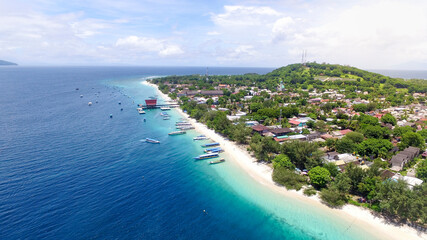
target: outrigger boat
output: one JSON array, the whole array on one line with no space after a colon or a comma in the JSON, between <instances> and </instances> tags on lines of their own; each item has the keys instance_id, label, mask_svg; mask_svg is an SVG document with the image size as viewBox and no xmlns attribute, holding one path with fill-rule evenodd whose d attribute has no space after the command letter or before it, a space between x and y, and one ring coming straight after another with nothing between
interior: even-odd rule
<instances>
[{"instance_id":1,"label":"outrigger boat","mask_svg":"<svg viewBox=\"0 0 427 240\"><path fill-rule=\"evenodd\" d=\"M218 146L221 144L219 143L216 142L212 143L208 143L200 146L205 147L211 147Z\"/></svg>"},{"instance_id":2,"label":"outrigger boat","mask_svg":"<svg viewBox=\"0 0 427 240\"><path fill-rule=\"evenodd\" d=\"M204 135L200 135L198 136L193 138L193 140L207 140L208 138Z\"/></svg>"},{"instance_id":3,"label":"outrigger boat","mask_svg":"<svg viewBox=\"0 0 427 240\"><path fill-rule=\"evenodd\" d=\"M221 159L213 161L210 161L209 164L216 164L221 163L226 161L224 160L226 159L222 158Z\"/></svg>"},{"instance_id":4,"label":"outrigger boat","mask_svg":"<svg viewBox=\"0 0 427 240\"><path fill-rule=\"evenodd\" d=\"M167 135L179 135L186 134L186 132L184 131L174 131L176 132L172 132Z\"/></svg>"},{"instance_id":5,"label":"outrigger boat","mask_svg":"<svg viewBox=\"0 0 427 240\"><path fill-rule=\"evenodd\" d=\"M195 127L191 126L178 126L175 128L182 130L186 130L195 129Z\"/></svg>"},{"instance_id":6,"label":"outrigger boat","mask_svg":"<svg viewBox=\"0 0 427 240\"><path fill-rule=\"evenodd\" d=\"M209 153L219 153L225 151L220 147L217 147L213 148L209 148L204 150L204 152Z\"/></svg>"},{"instance_id":7,"label":"outrigger boat","mask_svg":"<svg viewBox=\"0 0 427 240\"><path fill-rule=\"evenodd\" d=\"M148 138L146 138L146 142L151 143L159 144L161 142L159 141L154 139Z\"/></svg>"},{"instance_id":8,"label":"outrigger boat","mask_svg":"<svg viewBox=\"0 0 427 240\"><path fill-rule=\"evenodd\" d=\"M174 125L179 126L190 126L193 124L186 122L184 123L177 123Z\"/></svg>"},{"instance_id":9,"label":"outrigger boat","mask_svg":"<svg viewBox=\"0 0 427 240\"><path fill-rule=\"evenodd\" d=\"M205 154L197 156L199 157L194 157L195 160L200 160L214 158L219 157L218 153L212 153L208 154Z\"/></svg>"}]
</instances>

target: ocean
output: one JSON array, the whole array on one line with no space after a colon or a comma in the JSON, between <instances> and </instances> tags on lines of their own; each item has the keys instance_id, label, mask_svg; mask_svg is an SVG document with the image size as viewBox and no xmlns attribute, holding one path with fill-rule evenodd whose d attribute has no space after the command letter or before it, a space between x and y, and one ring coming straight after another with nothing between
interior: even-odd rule
<instances>
[{"instance_id":1,"label":"ocean","mask_svg":"<svg viewBox=\"0 0 427 240\"><path fill-rule=\"evenodd\" d=\"M135 105L156 94L154 89L140 83L148 77L189 74L205 74L206 68L200 67L1 67L0 72L0 239L363 239L372 239L371 235L351 226L356 219L348 222L299 201L274 192L257 182L232 161L210 166L207 161L194 161L192 157L202 154L201 142L194 142L191 138L199 134L191 130L187 135L167 136L181 116L174 110L170 111L171 120L163 120L159 110L148 110L145 115L139 115ZM263 68L209 68L209 74L221 74L266 73L272 70ZM151 144L141 141L147 137L158 139L162 144Z\"/></svg>"}]
</instances>

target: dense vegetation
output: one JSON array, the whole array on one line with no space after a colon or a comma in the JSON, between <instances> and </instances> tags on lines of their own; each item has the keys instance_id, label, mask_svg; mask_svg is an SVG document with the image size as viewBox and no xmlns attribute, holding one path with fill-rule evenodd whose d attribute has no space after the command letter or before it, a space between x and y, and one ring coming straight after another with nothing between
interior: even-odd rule
<instances>
[{"instance_id":1,"label":"dense vegetation","mask_svg":"<svg viewBox=\"0 0 427 240\"><path fill-rule=\"evenodd\" d=\"M427 182L411 189L401 180L393 181L382 176L383 169L388 169L390 165L386 160L390 160L396 151L391 141L398 139L398 151L410 146L426 149L427 129L418 131L410 126L396 127L398 119L390 114L385 114L380 118L369 115L369 112L391 106L398 106L424 102L424 97L413 97L411 93L427 93L427 81L397 79L347 66L311 63L305 65L297 64L285 66L265 75L251 74L236 76L209 76L208 82L204 76L195 75L189 76L173 76L151 80L164 92L174 98L178 97L177 92L186 88L190 90L213 90L220 84L228 85L216 102L207 96L196 93L196 97L207 97L206 103L199 104L184 95L179 98L182 108L193 118L204 123L210 128L238 143L245 144L257 159L273 165L273 180L289 189L300 189L309 183L315 188L309 187L304 190L305 195L313 195L319 189L321 199L330 206L339 207L349 202L358 205L363 205L392 218L403 221L410 221L427 224ZM338 139L329 139L324 143L318 143L302 141L290 141L280 144L271 137L266 137L254 132L244 124L248 120L256 120L267 126L276 125L283 127L291 127L288 119L305 112L313 121L307 122L307 128L320 133L326 133L338 129L349 129L353 131ZM345 99L369 99L369 103L352 104L352 109L359 113L352 117L343 112L331 110L348 107L344 101L327 101L319 105L309 104L309 92L321 93L329 90L335 90L343 95ZM357 155L364 161L373 164L366 170L353 164L348 164L343 172L333 163L323 163L321 147L325 147L329 150ZM427 163L424 159L417 164L417 178L427 181ZM248 114L233 123L226 116L238 111L244 111ZM260 89L268 89L248 98L243 98ZM367 200L363 204L354 200L360 197ZM212 104L225 110L210 110ZM321 98L328 100L329 96L325 93ZM302 134L311 133L306 129L302 129ZM282 84L286 90L280 88Z\"/></svg>"}]
</instances>

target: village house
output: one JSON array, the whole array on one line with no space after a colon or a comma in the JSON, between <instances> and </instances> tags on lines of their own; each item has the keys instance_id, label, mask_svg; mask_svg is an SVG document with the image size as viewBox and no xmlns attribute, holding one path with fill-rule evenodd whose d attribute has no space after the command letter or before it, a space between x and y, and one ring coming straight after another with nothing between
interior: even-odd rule
<instances>
[{"instance_id":1,"label":"village house","mask_svg":"<svg viewBox=\"0 0 427 240\"><path fill-rule=\"evenodd\" d=\"M411 161L417 156L419 155L420 149L416 147L409 147L407 148L401 152L400 152L394 156L392 158L390 161L392 165L391 169L395 171L400 171L403 169L404 165Z\"/></svg>"},{"instance_id":2,"label":"village house","mask_svg":"<svg viewBox=\"0 0 427 240\"><path fill-rule=\"evenodd\" d=\"M269 131L269 129L265 126L261 124L253 126L252 127L253 132L260 133L258 134L263 135Z\"/></svg>"}]
</instances>

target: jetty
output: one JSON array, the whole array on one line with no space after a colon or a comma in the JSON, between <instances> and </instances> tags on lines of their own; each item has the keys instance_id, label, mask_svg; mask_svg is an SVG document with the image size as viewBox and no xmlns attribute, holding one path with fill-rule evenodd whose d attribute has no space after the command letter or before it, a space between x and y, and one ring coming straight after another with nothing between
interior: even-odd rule
<instances>
[{"instance_id":1,"label":"jetty","mask_svg":"<svg viewBox=\"0 0 427 240\"><path fill-rule=\"evenodd\" d=\"M179 107L179 104L177 103L168 103L158 104L157 102L157 98L153 97L149 97L151 98L145 100L145 104L138 104L138 107L148 109L153 109L160 108L163 110L170 110L170 108L174 108Z\"/></svg>"}]
</instances>

